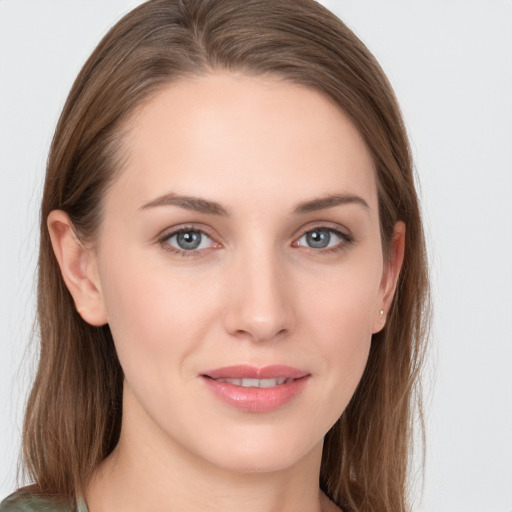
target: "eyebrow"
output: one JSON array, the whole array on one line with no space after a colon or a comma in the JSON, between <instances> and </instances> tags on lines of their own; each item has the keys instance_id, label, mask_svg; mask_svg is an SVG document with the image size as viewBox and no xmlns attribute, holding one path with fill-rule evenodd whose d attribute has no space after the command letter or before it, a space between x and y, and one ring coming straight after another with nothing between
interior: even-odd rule
<instances>
[{"instance_id":1,"label":"eyebrow","mask_svg":"<svg viewBox=\"0 0 512 512\"><path fill-rule=\"evenodd\" d=\"M228 216L229 212L219 203L201 198L189 196L181 196L173 193L169 193L159 197L140 207L140 211L156 207L165 206L177 206L189 210L209 215ZM297 214L303 214L327 209L346 204L357 204L369 210L369 205L362 197L351 194L336 194L299 203L293 210L292 213Z\"/></svg>"},{"instance_id":2,"label":"eyebrow","mask_svg":"<svg viewBox=\"0 0 512 512\"><path fill-rule=\"evenodd\" d=\"M216 202L200 198L188 196L180 196L173 193L169 193L159 197L142 206L139 210L144 210L155 207L162 206L177 206L189 210L210 215L228 216L228 211L222 206Z\"/></svg>"},{"instance_id":3,"label":"eyebrow","mask_svg":"<svg viewBox=\"0 0 512 512\"><path fill-rule=\"evenodd\" d=\"M338 194L334 195L330 195L304 202L298 204L292 212L302 214L331 208L336 206L348 204L357 204L369 210L369 205L362 197L351 194Z\"/></svg>"}]
</instances>

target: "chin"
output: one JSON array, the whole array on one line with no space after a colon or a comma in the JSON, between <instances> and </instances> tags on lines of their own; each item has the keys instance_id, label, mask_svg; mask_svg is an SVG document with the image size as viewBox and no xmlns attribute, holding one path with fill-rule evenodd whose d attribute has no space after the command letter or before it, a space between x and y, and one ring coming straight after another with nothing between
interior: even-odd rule
<instances>
[{"instance_id":1,"label":"chin","mask_svg":"<svg viewBox=\"0 0 512 512\"><path fill-rule=\"evenodd\" d=\"M286 429L280 429L280 433L263 432L254 433L247 432L221 439L218 438L209 445L202 454L210 463L220 469L234 473L270 473L288 470L309 458L318 456L320 461L323 444L323 436L320 440L305 436L290 436Z\"/></svg>"}]
</instances>

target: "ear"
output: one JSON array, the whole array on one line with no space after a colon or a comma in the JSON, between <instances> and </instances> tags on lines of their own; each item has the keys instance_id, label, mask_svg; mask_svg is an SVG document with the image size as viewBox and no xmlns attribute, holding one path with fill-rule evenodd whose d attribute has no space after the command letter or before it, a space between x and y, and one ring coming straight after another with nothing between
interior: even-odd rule
<instances>
[{"instance_id":1,"label":"ear","mask_svg":"<svg viewBox=\"0 0 512 512\"><path fill-rule=\"evenodd\" d=\"M383 329L385 325L387 312L389 311L395 292L404 257L406 228L404 222L400 221L395 224L392 240L390 245L387 259L384 263L383 274L379 289L379 308L375 316L372 333L376 333Z\"/></svg>"},{"instance_id":2,"label":"ear","mask_svg":"<svg viewBox=\"0 0 512 512\"><path fill-rule=\"evenodd\" d=\"M93 251L89 249L80 241L75 232L74 227L68 215L63 210L54 210L48 215L47 224L53 249L60 268L63 279L74 300L77 310L84 320L93 326L100 326L108 323L104 305L96 261Z\"/></svg>"}]
</instances>

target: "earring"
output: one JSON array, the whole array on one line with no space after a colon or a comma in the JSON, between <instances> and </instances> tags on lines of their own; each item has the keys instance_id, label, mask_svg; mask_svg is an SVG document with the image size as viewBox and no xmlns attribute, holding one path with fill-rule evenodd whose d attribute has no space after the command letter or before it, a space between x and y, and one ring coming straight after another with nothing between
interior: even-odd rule
<instances>
[{"instance_id":1,"label":"earring","mask_svg":"<svg viewBox=\"0 0 512 512\"><path fill-rule=\"evenodd\" d=\"M379 312L380 318L383 319L384 315L384 311L382 308Z\"/></svg>"}]
</instances>

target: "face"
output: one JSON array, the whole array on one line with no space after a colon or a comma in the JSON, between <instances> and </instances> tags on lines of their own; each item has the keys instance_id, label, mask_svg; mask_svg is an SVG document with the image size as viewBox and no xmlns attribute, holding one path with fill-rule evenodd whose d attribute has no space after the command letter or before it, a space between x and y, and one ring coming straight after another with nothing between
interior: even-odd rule
<instances>
[{"instance_id":1,"label":"face","mask_svg":"<svg viewBox=\"0 0 512 512\"><path fill-rule=\"evenodd\" d=\"M128 159L104 201L104 215L91 261L93 280L98 291L98 306L110 326L125 377L123 428L136 432L147 442L175 449L215 466L238 471L266 471L286 468L321 447L323 437L348 405L365 367L373 333L383 327L379 311L384 307L391 280L382 256L374 165L362 138L344 113L317 91L278 80L218 74L173 84L148 101L130 120L125 143Z\"/></svg>"}]
</instances>

